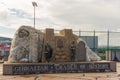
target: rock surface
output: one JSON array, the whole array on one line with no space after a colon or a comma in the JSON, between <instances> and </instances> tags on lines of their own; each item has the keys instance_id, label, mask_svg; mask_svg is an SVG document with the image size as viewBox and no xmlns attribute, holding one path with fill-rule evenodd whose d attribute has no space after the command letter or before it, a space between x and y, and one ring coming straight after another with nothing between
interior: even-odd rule
<instances>
[{"instance_id":1,"label":"rock surface","mask_svg":"<svg viewBox=\"0 0 120 80\"><path fill-rule=\"evenodd\" d=\"M10 62L38 62L40 59L41 55L40 51L42 50L42 42L43 38L42 40L43 34L41 32L29 26L21 26L16 32L14 35L14 38L13 39L11 48L10 53L8 60ZM41 45L38 45L39 44Z\"/></svg>"}]
</instances>

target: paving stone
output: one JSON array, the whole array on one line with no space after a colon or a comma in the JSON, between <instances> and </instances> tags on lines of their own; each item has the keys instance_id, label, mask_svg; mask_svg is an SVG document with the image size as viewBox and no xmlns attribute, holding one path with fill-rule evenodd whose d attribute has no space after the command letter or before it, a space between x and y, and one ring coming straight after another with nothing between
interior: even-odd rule
<instances>
[{"instance_id":1,"label":"paving stone","mask_svg":"<svg viewBox=\"0 0 120 80\"><path fill-rule=\"evenodd\" d=\"M111 78L99 78L96 80L120 80L120 78L118 77L115 77Z\"/></svg>"}]
</instances>

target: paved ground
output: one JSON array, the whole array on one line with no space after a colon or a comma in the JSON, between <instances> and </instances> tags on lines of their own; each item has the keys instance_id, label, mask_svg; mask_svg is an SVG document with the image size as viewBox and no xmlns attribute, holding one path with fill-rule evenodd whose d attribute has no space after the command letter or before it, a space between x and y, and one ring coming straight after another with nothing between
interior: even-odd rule
<instances>
[{"instance_id":1,"label":"paved ground","mask_svg":"<svg viewBox=\"0 0 120 80\"><path fill-rule=\"evenodd\" d=\"M72 73L58 74L44 74L34 75L36 74L30 75L2 75L2 63L0 63L0 80L120 80L120 63L117 63L117 72L111 72L107 73L109 72L99 73Z\"/></svg>"}]
</instances>

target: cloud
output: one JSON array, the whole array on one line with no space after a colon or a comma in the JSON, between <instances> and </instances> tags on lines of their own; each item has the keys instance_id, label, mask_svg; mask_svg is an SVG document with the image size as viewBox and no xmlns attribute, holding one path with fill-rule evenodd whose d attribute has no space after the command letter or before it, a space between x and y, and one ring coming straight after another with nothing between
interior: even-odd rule
<instances>
[{"instance_id":1,"label":"cloud","mask_svg":"<svg viewBox=\"0 0 120 80\"><path fill-rule=\"evenodd\" d=\"M51 0L53 1L47 0L36 1L39 7L36 7L36 24L38 28L45 28L45 26L60 26L57 28L70 28L78 30L78 29L89 30L98 29L105 30L110 29L108 30L113 30L113 27L117 29L120 25L119 20L120 22L120 18L119 16L120 12L119 8L120 8L119 4L120 2L119 0L99 0L101 1L97 0ZM0 3L5 7L0 10L1 13L0 20L1 21L3 22L0 24L11 25L12 28L16 28L17 27L12 27L13 24L17 26L17 24L19 24L18 27L21 24L30 24L32 27L33 23L33 11L32 0L26 0L28 1L23 0L17 1L19 0L7 1L9 0L4 0ZM7 20L7 23L3 23L6 22Z\"/></svg>"},{"instance_id":2,"label":"cloud","mask_svg":"<svg viewBox=\"0 0 120 80\"><path fill-rule=\"evenodd\" d=\"M20 18L26 18L31 16L32 15L20 9L17 9L13 8L11 9L7 9L9 10L11 15L14 15Z\"/></svg>"},{"instance_id":3,"label":"cloud","mask_svg":"<svg viewBox=\"0 0 120 80\"><path fill-rule=\"evenodd\" d=\"M57 29L59 30L65 28L70 28L74 30L86 30L88 31L93 30L91 31L95 30L93 29L101 31L100 30L108 31L106 30L115 31L120 31L120 15L119 17L120 11L120 0L35 0L37 2L38 6L37 8L36 6L36 28L39 29L44 29L48 27L51 28ZM33 19L34 17L33 12L34 14L33 9L34 9L31 2L34 0L1 0L0 1L0 8L1 6L0 13L0 30L3 30L1 31L1 35L13 37L14 32L22 25L28 25L33 26ZM104 35L97 35L100 36L100 40L99 44L104 44L105 41L106 43L106 34L102 34ZM115 43L116 45L119 40L119 39L115 37L110 37L117 40L116 41L112 40L112 44ZM9 33L5 33L3 31L8 31L7 32ZM115 36L114 33L113 36Z\"/></svg>"},{"instance_id":4,"label":"cloud","mask_svg":"<svg viewBox=\"0 0 120 80\"><path fill-rule=\"evenodd\" d=\"M72 29L75 26L77 26L77 27L82 29L84 24L84 29L86 27L87 30L88 27L85 26L87 26L91 27L91 28L96 29L101 28L99 27L105 28L106 26L106 29L113 29L113 26L119 26L120 25L119 20L120 22L120 16L119 18L120 11L119 9L120 7L118 3L119 2L120 4L120 1L117 0L117 2L115 1L110 1L110 2L106 0L99 0L101 1L95 0L84 0L86 1L82 0L57 0L57 2L53 3L54 4L50 6L49 9L50 14L53 20L53 21L57 21L55 22L64 26L65 25L70 26L72 25L73 27L71 27ZM92 27L93 25L95 27ZM117 28L119 27L115 27Z\"/></svg>"}]
</instances>

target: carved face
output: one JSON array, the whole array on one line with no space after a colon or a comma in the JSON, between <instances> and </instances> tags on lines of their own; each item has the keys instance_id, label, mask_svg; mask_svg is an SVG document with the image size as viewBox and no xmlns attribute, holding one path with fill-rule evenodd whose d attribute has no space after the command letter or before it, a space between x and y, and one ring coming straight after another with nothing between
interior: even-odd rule
<instances>
[{"instance_id":1,"label":"carved face","mask_svg":"<svg viewBox=\"0 0 120 80\"><path fill-rule=\"evenodd\" d=\"M21 29L18 33L19 37L21 38L28 37L29 36L29 32L27 30L23 29Z\"/></svg>"},{"instance_id":2,"label":"carved face","mask_svg":"<svg viewBox=\"0 0 120 80\"><path fill-rule=\"evenodd\" d=\"M64 46L64 41L62 39L58 39L57 42L57 47L59 48L63 48Z\"/></svg>"}]
</instances>

